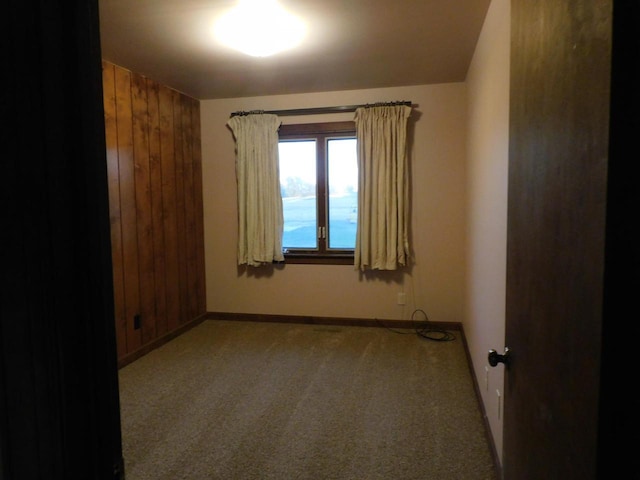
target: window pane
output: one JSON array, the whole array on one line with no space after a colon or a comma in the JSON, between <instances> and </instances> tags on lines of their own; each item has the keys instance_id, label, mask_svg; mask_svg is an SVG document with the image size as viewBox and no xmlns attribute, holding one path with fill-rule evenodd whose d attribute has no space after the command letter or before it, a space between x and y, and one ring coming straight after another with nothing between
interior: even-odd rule
<instances>
[{"instance_id":1,"label":"window pane","mask_svg":"<svg viewBox=\"0 0 640 480\"><path fill-rule=\"evenodd\" d=\"M316 171L316 140L304 140L302 141L279 141L279 162L281 191L283 199L284 228L283 239L283 248L287 249L298 248L317 249Z\"/></svg>"},{"instance_id":2,"label":"window pane","mask_svg":"<svg viewBox=\"0 0 640 480\"><path fill-rule=\"evenodd\" d=\"M343 139L330 139L327 143L328 160L329 198L328 202L329 222L328 236L329 248L338 249L354 249L356 238L357 214L357 201L358 179L356 138L345 138Z\"/></svg>"}]
</instances>

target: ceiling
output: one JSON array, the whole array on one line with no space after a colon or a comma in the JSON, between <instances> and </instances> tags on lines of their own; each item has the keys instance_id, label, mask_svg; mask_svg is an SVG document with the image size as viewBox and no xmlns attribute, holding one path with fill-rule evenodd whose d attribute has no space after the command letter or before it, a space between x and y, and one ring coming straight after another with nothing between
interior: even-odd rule
<instances>
[{"instance_id":1,"label":"ceiling","mask_svg":"<svg viewBox=\"0 0 640 480\"><path fill-rule=\"evenodd\" d=\"M201 100L212 99L432 84L464 81L490 0L280 0L280 4L308 22L308 34L304 43L296 49L271 57L250 57L217 44L212 33L212 26L216 19L235 4L235 0L99 0L102 58Z\"/></svg>"}]
</instances>

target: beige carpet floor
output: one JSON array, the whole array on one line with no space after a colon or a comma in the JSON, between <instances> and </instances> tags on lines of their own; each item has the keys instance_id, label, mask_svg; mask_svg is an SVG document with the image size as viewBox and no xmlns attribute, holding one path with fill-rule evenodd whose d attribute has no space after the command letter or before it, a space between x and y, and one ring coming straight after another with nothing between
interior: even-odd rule
<instances>
[{"instance_id":1,"label":"beige carpet floor","mask_svg":"<svg viewBox=\"0 0 640 480\"><path fill-rule=\"evenodd\" d=\"M416 479L449 480L496 480L496 474L461 340L432 341L410 330L208 320L122 369L119 374L125 472L127 480L236 480L268 479L283 480L403 480Z\"/></svg>"}]
</instances>

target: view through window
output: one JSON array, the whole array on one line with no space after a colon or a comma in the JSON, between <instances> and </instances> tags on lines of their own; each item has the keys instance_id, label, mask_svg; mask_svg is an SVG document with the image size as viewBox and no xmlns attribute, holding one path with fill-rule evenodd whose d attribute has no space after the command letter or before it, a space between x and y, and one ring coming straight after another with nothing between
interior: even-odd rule
<instances>
[{"instance_id":1,"label":"view through window","mask_svg":"<svg viewBox=\"0 0 640 480\"><path fill-rule=\"evenodd\" d=\"M346 258L352 260L356 237L358 173L357 166L357 146L353 122L304 125L282 125L280 131L279 154L280 181L283 200L284 224L283 247L288 258L323 258L332 264L331 259Z\"/></svg>"}]
</instances>

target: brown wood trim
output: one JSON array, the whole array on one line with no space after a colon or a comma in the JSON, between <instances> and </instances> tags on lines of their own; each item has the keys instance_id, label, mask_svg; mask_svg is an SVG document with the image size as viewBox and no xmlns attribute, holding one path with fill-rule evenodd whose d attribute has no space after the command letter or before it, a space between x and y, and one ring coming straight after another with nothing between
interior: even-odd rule
<instances>
[{"instance_id":1,"label":"brown wood trim","mask_svg":"<svg viewBox=\"0 0 640 480\"><path fill-rule=\"evenodd\" d=\"M225 312L207 312L206 318L212 320L250 321L257 322L292 323L319 325L350 326L375 327L402 328L414 328L418 325L421 327L427 326L447 330L453 330L458 331L462 328L460 322L441 322L406 320L396 320L368 318L334 317L303 316L291 315L261 314L236 313Z\"/></svg>"},{"instance_id":2,"label":"brown wood trim","mask_svg":"<svg viewBox=\"0 0 640 480\"><path fill-rule=\"evenodd\" d=\"M288 138L319 134L326 135L336 134L355 135L355 121L344 121L340 122L331 122L304 124L297 124L281 125L278 132L280 136L287 136Z\"/></svg>"},{"instance_id":3,"label":"brown wood trim","mask_svg":"<svg viewBox=\"0 0 640 480\"><path fill-rule=\"evenodd\" d=\"M285 261L279 263L288 264L315 264L338 265L354 265L354 255L328 254L318 254L318 255L303 253L284 253Z\"/></svg>"},{"instance_id":4,"label":"brown wood trim","mask_svg":"<svg viewBox=\"0 0 640 480\"><path fill-rule=\"evenodd\" d=\"M462 342L466 357L469 370L472 380L474 390L479 408L482 416L486 438L490 448L494 466L498 475L498 479L503 479L503 475L499 456L496 447L489 422L489 421L483 401L479 382L476 375L468 345L464 331L463 325L461 323L459 331L460 338Z\"/></svg>"},{"instance_id":5,"label":"brown wood trim","mask_svg":"<svg viewBox=\"0 0 640 480\"><path fill-rule=\"evenodd\" d=\"M198 317L190 321L183 324L174 330L167 333L145 345L135 351L124 356L118 360L118 369L122 368L172 340L198 325L209 318L209 314L203 314Z\"/></svg>"}]
</instances>

